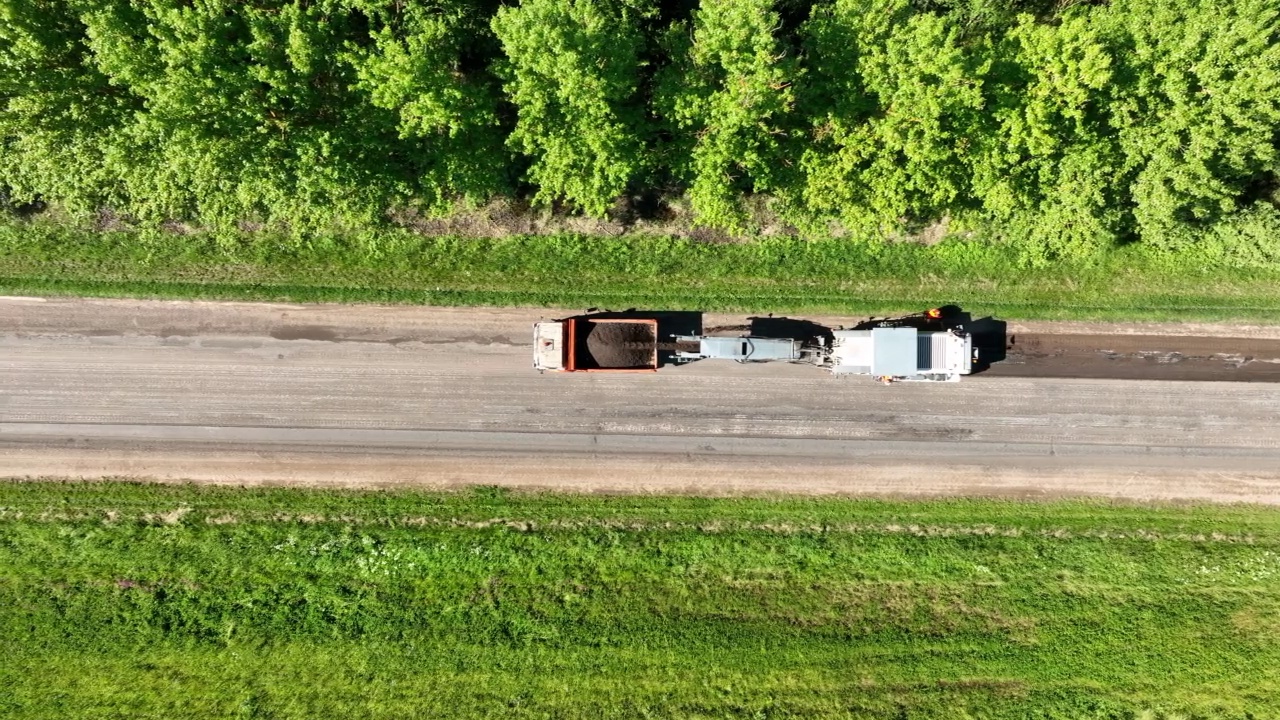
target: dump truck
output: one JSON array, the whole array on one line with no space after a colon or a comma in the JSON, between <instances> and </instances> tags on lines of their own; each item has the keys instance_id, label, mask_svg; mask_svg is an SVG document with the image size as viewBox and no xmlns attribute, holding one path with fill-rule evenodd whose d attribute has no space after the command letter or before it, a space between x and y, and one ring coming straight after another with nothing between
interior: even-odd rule
<instances>
[{"instance_id":1,"label":"dump truck","mask_svg":"<svg viewBox=\"0 0 1280 720\"><path fill-rule=\"evenodd\" d=\"M534 327L534 368L540 371L575 372L655 372L658 368L658 320L650 318L604 318L576 317L562 320L536 323Z\"/></svg>"},{"instance_id":2,"label":"dump truck","mask_svg":"<svg viewBox=\"0 0 1280 720\"><path fill-rule=\"evenodd\" d=\"M799 338L699 335L661 336L657 318L580 317L534 323L534 368L540 371L573 372L655 372L660 364L660 351L671 365L706 360L732 360L740 363L783 362L811 364L835 375L871 375L884 382L903 381L952 382L971 372L978 359L971 337L961 325L947 325L939 308L921 314L861 323L853 328L827 328L817 337Z\"/></svg>"}]
</instances>

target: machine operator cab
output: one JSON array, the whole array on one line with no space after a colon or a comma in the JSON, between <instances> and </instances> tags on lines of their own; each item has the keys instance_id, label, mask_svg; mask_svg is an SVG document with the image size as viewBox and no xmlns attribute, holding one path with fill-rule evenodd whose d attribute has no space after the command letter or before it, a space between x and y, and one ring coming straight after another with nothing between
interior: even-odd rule
<instances>
[{"instance_id":1,"label":"machine operator cab","mask_svg":"<svg viewBox=\"0 0 1280 720\"><path fill-rule=\"evenodd\" d=\"M953 382L972 372L976 357L969 334L950 330L922 331L912 327L882 327L865 330L834 330L831 352L829 356L830 370L835 375L857 374L875 376L883 382L902 381L940 381Z\"/></svg>"}]
</instances>

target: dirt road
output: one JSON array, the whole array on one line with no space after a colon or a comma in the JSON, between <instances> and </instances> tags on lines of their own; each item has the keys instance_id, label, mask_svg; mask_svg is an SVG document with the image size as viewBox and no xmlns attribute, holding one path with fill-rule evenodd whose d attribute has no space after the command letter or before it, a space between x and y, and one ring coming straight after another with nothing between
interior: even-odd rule
<instances>
[{"instance_id":1,"label":"dirt road","mask_svg":"<svg viewBox=\"0 0 1280 720\"><path fill-rule=\"evenodd\" d=\"M702 362L649 375L539 375L530 368L530 321L552 311L302 306L158 302L0 299L0 475L140 476L218 482L441 486L476 482L617 491L755 492L776 490L827 493L1073 495L1280 503L1280 384L1052 377L1035 375L1070 374L1072 351L1158 378L1191 362L1220 374L1216 379L1265 379L1280 354L1280 334L1268 329L1201 328L1214 341L1178 339L1171 328L1146 326L1058 337L1051 325L1010 327L1015 343L1006 364L957 384L879 386L864 377L838 380L810 367ZM1018 350L1019 336L1049 338L1070 350ZM1201 360L1158 360L1163 351Z\"/></svg>"}]
</instances>

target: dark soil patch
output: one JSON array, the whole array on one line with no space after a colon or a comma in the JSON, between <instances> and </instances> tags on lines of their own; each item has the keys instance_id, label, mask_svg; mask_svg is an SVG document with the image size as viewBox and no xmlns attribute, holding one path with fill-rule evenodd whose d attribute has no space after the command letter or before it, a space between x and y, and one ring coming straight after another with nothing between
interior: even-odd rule
<instances>
[{"instance_id":1,"label":"dark soil patch","mask_svg":"<svg viewBox=\"0 0 1280 720\"><path fill-rule=\"evenodd\" d=\"M599 368L620 369L653 368L657 340L654 328L650 323L600 321L588 323L584 345L592 366Z\"/></svg>"},{"instance_id":2,"label":"dark soil patch","mask_svg":"<svg viewBox=\"0 0 1280 720\"><path fill-rule=\"evenodd\" d=\"M1170 336L1045 334L1020 333L1007 337L1007 354L1003 361L992 365L989 373L1002 376L1252 382L1280 382L1280 341L1268 339Z\"/></svg>"}]
</instances>

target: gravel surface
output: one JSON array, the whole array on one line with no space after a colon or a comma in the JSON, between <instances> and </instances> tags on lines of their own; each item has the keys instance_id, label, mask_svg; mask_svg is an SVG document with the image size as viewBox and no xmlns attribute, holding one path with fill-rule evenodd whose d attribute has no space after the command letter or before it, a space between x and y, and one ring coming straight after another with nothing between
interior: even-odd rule
<instances>
[{"instance_id":1,"label":"gravel surface","mask_svg":"<svg viewBox=\"0 0 1280 720\"><path fill-rule=\"evenodd\" d=\"M0 467L5 475L122 476L242 483L445 486L477 482L585 490L722 493L770 491L915 495L963 494L1037 496L1086 494L1135 499L1181 499L1280 503L1280 384L1047 378L1034 373L1056 372L1048 356L1021 359L1022 378L983 373L954 384L879 386L866 377L837 380L810 366L701 362L648 374L545 374L530 370L531 322L554 311L61 300L0 300ZM1157 378L1179 363L1150 362L1146 376ZM1219 347L1226 354L1239 345L1226 336Z\"/></svg>"}]
</instances>

